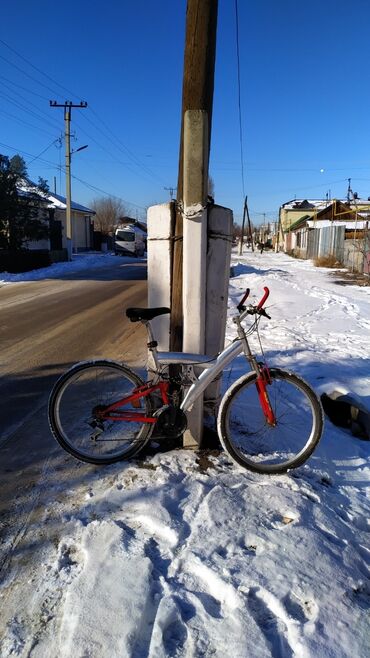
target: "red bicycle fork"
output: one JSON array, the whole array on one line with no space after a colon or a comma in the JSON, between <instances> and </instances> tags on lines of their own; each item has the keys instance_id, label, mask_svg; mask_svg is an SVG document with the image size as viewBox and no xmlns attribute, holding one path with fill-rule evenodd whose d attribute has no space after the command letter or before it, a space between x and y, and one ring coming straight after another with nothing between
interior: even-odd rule
<instances>
[{"instance_id":1,"label":"red bicycle fork","mask_svg":"<svg viewBox=\"0 0 370 658\"><path fill-rule=\"evenodd\" d=\"M134 408L140 408L140 400L148 396L156 391L160 392L163 405L169 404L168 390L170 382L162 381L154 385L146 384L135 389L133 393L98 411L97 414L100 420L139 422L156 423L157 418L138 412L121 410L122 406L130 405Z\"/></svg>"},{"instance_id":2,"label":"red bicycle fork","mask_svg":"<svg viewBox=\"0 0 370 658\"><path fill-rule=\"evenodd\" d=\"M271 383L271 379L268 367L263 365L259 370L259 374L256 380L256 386L261 406L265 417L268 424L273 427L277 424L275 415L272 408L269 398L267 390L267 386Z\"/></svg>"}]
</instances>

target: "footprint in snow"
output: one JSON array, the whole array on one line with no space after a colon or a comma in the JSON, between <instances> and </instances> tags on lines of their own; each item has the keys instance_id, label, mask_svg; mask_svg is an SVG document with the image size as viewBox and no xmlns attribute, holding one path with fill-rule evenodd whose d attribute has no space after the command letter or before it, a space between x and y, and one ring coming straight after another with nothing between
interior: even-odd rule
<instances>
[{"instance_id":1,"label":"footprint in snow","mask_svg":"<svg viewBox=\"0 0 370 658\"><path fill-rule=\"evenodd\" d=\"M58 550L58 554L56 568L56 572L59 577L67 583L72 581L82 570L84 563L84 557L80 548L74 544L60 543Z\"/></svg>"},{"instance_id":2,"label":"footprint in snow","mask_svg":"<svg viewBox=\"0 0 370 658\"><path fill-rule=\"evenodd\" d=\"M302 658L309 658L309 653L305 645L301 628L302 621L293 617L287 609L283 601L281 601L266 589L259 587L253 587L249 590L248 597L249 609L256 622L265 638L270 650L270 654L272 658L292 658L295 656ZM302 613L300 612L301 619L303 619Z\"/></svg>"},{"instance_id":3,"label":"footprint in snow","mask_svg":"<svg viewBox=\"0 0 370 658\"><path fill-rule=\"evenodd\" d=\"M292 592L289 592L282 601L289 615L300 623L305 625L308 621L311 625L316 622L319 612L319 607L313 598L309 597L310 596L304 597L300 596Z\"/></svg>"}]
</instances>

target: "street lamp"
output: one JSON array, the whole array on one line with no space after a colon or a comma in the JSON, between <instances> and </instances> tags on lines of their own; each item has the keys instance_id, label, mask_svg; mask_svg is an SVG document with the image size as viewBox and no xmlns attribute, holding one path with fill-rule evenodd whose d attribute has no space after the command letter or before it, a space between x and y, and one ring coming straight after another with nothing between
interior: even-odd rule
<instances>
[{"instance_id":1,"label":"street lamp","mask_svg":"<svg viewBox=\"0 0 370 658\"><path fill-rule=\"evenodd\" d=\"M89 145L86 145L82 146L76 149L71 151L71 155L78 152L83 150L87 148L88 146Z\"/></svg>"}]
</instances>

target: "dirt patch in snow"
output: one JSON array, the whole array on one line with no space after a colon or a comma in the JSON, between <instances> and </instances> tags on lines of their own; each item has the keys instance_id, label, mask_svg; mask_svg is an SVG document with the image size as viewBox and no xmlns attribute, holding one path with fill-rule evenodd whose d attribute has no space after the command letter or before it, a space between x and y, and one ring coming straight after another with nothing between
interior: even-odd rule
<instances>
[{"instance_id":1,"label":"dirt patch in snow","mask_svg":"<svg viewBox=\"0 0 370 658\"><path fill-rule=\"evenodd\" d=\"M336 284L345 286L347 285L370 286L370 277L369 275L356 272L353 272L337 270L338 271L331 272L332 276L336 278L335 282Z\"/></svg>"}]
</instances>

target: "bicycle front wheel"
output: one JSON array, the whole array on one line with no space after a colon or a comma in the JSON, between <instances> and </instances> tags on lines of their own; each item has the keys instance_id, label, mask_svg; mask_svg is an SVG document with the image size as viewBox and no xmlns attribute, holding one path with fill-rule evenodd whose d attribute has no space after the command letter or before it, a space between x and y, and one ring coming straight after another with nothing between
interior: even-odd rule
<instances>
[{"instance_id":1,"label":"bicycle front wheel","mask_svg":"<svg viewBox=\"0 0 370 658\"><path fill-rule=\"evenodd\" d=\"M56 383L52 391L49 402L49 423L54 436L61 446L72 455L80 460L96 464L106 464L129 458L142 449L149 437L152 425L148 423L108 419L100 420L98 411L128 396L135 388L145 383L126 366L103 360L78 364L64 374ZM136 401L134 410L129 404L122 407L125 411L141 412L148 417L152 414L150 399L146 397Z\"/></svg>"},{"instance_id":2,"label":"bicycle front wheel","mask_svg":"<svg viewBox=\"0 0 370 658\"><path fill-rule=\"evenodd\" d=\"M304 463L311 454L319 441L323 431L323 414L320 401L308 384L294 374L277 369L270 369L271 383L267 385L266 389L276 420L276 426L269 425L262 410L256 385L257 374L250 373L236 381L226 392L221 402L218 418L218 431L223 447L238 464L252 471L270 474L283 473Z\"/></svg>"}]
</instances>

